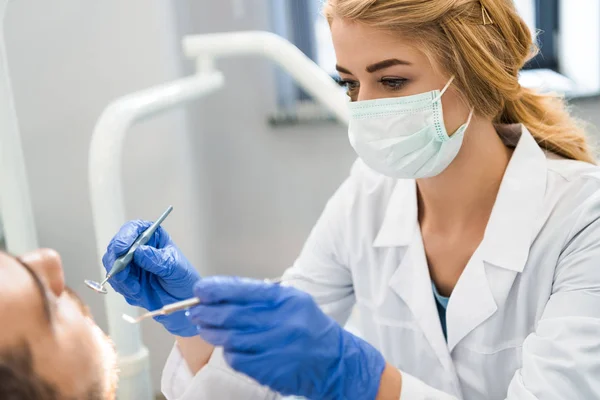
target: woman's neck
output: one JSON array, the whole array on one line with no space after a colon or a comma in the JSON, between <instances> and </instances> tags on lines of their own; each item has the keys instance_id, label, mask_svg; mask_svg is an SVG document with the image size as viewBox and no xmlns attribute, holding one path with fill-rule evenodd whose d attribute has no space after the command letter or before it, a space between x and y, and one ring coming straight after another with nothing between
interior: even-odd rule
<instances>
[{"instance_id":1,"label":"woman's neck","mask_svg":"<svg viewBox=\"0 0 600 400\"><path fill-rule=\"evenodd\" d=\"M438 176L417 181L419 196L419 220L422 226L426 224L429 228L441 232L454 232L479 227L485 228L490 215L505 171L509 162L512 150L507 148L490 122L474 117L465 135L461 150L455 159L447 169Z\"/></svg>"}]
</instances>

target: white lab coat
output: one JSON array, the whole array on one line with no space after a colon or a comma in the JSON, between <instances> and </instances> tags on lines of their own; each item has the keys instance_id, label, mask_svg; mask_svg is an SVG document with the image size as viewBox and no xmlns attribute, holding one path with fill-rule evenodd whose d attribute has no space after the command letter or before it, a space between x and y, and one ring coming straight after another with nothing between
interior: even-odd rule
<instances>
[{"instance_id":1,"label":"white lab coat","mask_svg":"<svg viewBox=\"0 0 600 400\"><path fill-rule=\"evenodd\" d=\"M354 307L361 336L379 349L389 362L403 373L402 400L444 399L529 400L600 399L600 168L584 163L566 160L540 150L528 130L524 129L506 172L482 242L469 261L450 298L447 311L447 343L442 333L417 218L416 183L412 180L395 180L376 174L359 161L354 166L351 174L328 203L296 263L284 275L285 281L313 295L324 311L343 325ZM164 370L163 390L169 400L276 399L277 395L229 369L218 351L196 376L192 377L175 347Z\"/></svg>"}]
</instances>

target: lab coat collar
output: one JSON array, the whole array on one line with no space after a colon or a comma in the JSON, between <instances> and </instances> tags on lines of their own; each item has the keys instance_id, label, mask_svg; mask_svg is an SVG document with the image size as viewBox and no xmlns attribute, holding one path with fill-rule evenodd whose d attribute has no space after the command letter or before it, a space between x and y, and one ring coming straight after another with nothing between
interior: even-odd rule
<instances>
[{"instance_id":1,"label":"lab coat collar","mask_svg":"<svg viewBox=\"0 0 600 400\"><path fill-rule=\"evenodd\" d=\"M546 155L526 128L522 125L521 134L506 171L486 229L481 247L483 260L495 266L517 272L522 272L528 258L530 247L535 235L536 221L539 215L545 194L547 181L547 164Z\"/></svg>"},{"instance_id":2,"label":"lab coat collar","mask_svg":"<svg viewBox=\"0 0 600 400\"><path fill-rule=\"evenodd\" d=\"M495 266L517 272L522 272L528 257L530 245L534 237L534 224L545 194L547 167L545 154L526 128L522 125L521 134L506 171L481 244L481 256L483 260ZM373 247L397 247L410 245L418 225L418 212L416 182L412 180L399 180L390 198L382 225L373 243ZM505 138L515 137L515 125L501 132Z\"/></svg>"},{"instance_id":3,"label":"lab coat collar","mask_svg":"<svg viewBox=\"0 0 600 400\"><path fill-rule=\"evenodd\" d=\"M418 224L417 215L418 210L417 199L417 190L415 180L398 180L394 189L390 197L384 219L379 231L373 243L373 247L388 247L409 246L413 240L414 235Z\"/></svg>"}]
</instances>

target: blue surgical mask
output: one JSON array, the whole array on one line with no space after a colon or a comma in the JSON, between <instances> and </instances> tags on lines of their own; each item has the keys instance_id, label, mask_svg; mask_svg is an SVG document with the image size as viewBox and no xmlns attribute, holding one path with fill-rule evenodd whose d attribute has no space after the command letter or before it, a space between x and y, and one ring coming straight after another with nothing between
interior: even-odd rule
<instances>
[{"instance_id":1,"label":"blue surgical mask","mask_svg":"<svg viewBox=\"0 0 600 400\"><path fill-rule=\"evenodd\" d=\"M473 113L471 112L466 123L457 129L452 135L448 135L444 124L441 98L452 82L453 77L442 90L437 90L417 95L410 96L353 102L349 104L350 110L349 139L352 146L360 158L372 169L389 177L401 179L416 179L432 177L439 174L450 165L458 153L463 141L464 134L470 123Z\"/></svg>"}]
</instances>

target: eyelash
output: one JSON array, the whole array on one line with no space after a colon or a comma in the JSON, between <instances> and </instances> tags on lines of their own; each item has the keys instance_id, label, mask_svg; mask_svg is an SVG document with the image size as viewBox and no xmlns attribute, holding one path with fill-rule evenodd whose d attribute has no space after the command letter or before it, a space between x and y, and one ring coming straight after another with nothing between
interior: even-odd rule
<instances>
[{"instance_id":1,"label":"eyelash","mask_svg":"<svg viewBox=\"0 0 600 400\"><path fill-rule=\"evenodd\" d=\"M408 81L408 79L402 78L386 78L384 77L377 81L388 90L393 91L398 91L402 89ZM346 88L347 95L351 97L358 95L359 81L349 80L345 80L338 77L337 83L341 86Z\"/></svg>"}]
</instances>

